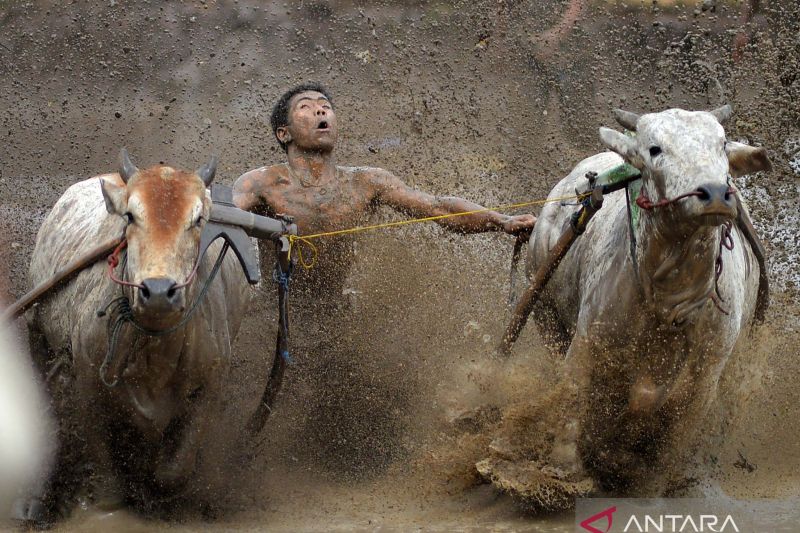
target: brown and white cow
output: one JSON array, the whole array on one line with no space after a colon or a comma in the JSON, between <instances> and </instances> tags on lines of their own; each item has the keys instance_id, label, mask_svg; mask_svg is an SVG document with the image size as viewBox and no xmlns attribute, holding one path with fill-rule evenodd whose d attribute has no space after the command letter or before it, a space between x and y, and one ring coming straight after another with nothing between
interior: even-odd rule
<instances>
[{"instance_id":1,"label":"brown and white cow","mask_svg":"<svg viewBox=\"0 0 800 533\"><path fill-rule=\"evenodd\" d=\"M125 496L143 495L173 497L187 490L210 425L218 412L222 384L228 374L232 342L238 330L250 293L233 253L227 255L207 294L186 324L163 336L151 336L126 323L121 325L117 342L109 356L109 335L120 308L112 305L106 318L96 313L117 297L127 296L132 317L142 329L163 330L177 326L192 306L217 257L221 244L214 244L196 266L201 233L212 204L206 189L214 177L215 160L193 173L166 166L138 170L122 150L120 173L99 176L74 184L60 198L39 229L30 267L30 282L35 285L100 242L124 233L128 248L114 274L124 285L111 280L105 261L85 270L37 307L29 321L40 348L42 366L62 365L51 383L61 422L61 460L80 442L89 454L83 458L103 471L114 471L123 482ZM73 475L63 462L61 477ZM64 479L54 479L53 486L63 486Z\"/></svg>"},{"instance_id":2,"label":"brown and white cow","mask_svg":"<svg viewBox=\"0 0 800 533\"><path fill-rule=\"evenodd\" d=\"M565 257L549 283L542 298L545 310L533 311L541 327L565 340L567 380L575 396L570 418L558 432L550 461L564 472L587 473L604 487L631 494L655 494L665 491L670 474L678 478L686 465L678 457L703 429L703 421L716 394L719 378L739 337L753 321L759 286L759 262L736 222L738 211L745 209L730 181L730 177L770 168L765 150L727 141L722 126L731 113L728 105L712 112L692 112L676 109L641 116L618 111L617 119L636 134L632 136L601 127L600 138L611 150L585 159L551 191L550 198L572 195L588 171L601 173L626 161L642 172L642 197L653 203L689 195L658 208L640 211L633 233L637 246L632 254L624 190L606 196L603 207ZM530 240L528 261L529 275L542 263L576 209L555 202L545 205ZM723 268L716 281L715 269L719 258ZM730 227L730 242L724 228Z\"/></svg>"}]
</instances>

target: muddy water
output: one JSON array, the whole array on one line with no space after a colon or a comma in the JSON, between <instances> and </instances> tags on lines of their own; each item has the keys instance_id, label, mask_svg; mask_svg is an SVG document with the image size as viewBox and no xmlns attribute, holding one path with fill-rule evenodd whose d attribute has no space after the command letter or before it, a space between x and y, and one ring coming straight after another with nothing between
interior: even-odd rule
<instances>
[{"instance_id":1,"label":"muddy water","mask_svg":"<svg viewBox=\"0 0 800 533\"><path fill-rule=\"evenodd\" d=\"M557 21L564 2L350 2L321 0L301 3L201 2L178 4L91 2L81 4L0 2L0 101L0 224L6 237L2 257L12 296L25 292L24 272L42 215L71 182L113 168L116 150L124 144L142 167L159 161L198 167L212 151L221 156L220 180L229 184L246 169L282 160L268 126L270 105L286 87L311 78L325 82L333 93L343 131L338 156L341 164L381 166L423 190L461 195L487 205L539 198L579 159L599 150L596 127L611 124L612 105L643 111L672 107L707 108L730 100L737 113L728 135L768 147L776 171L743 180L742 186L769 251L774 300L765 326L743 341L725 375L719 405L708 422L706 461L717 466L723 487L736 497L798 497L800 458L797 429L799 359L798 255L793 245L800 226L792 208L800 197L797 169L800 153L800 50L797 43L800 9L793 0L770 1L752 21L742 61L732 61L732 38L739 28L740 4L722 1L680 5L594 2L552 55L537 37ZM471 465L485 454L485 434L460 434L447 421L457 413L481 405L516 406L549 390L560 362L543 348L532 328L524 333L512 362L490 363L488 357L504 324L510 239L496 235L455 237L435 227L414 227L356 237L356 258L345 284L345 304L322 311L311 301L293 299L293 345L296 358L256 459L243 465L235 459L233 440L263 386L265 361L274 341L274 288L263 285L237 342L224 416L209 447L208 496L215 509L201 514L189 508L166 522L124 510L105 511L90 505L62 524L61 530L262 530L439 529L567 531L572 516L530 517L486 485L477 485Z\"/></svg>"}]
</instances>

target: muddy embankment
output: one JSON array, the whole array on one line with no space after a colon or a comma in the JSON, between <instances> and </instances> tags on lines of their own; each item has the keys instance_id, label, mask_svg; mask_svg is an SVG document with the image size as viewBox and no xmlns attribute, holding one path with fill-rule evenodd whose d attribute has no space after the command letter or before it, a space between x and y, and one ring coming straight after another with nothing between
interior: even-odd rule
<instances>
[{"instance_id":1,"label":"muddy embankment","mask_svg":"<svg viewBox=\"0 0 800 533\"><path fill-rule=\"evenodd\" d=\"M766 1L749 28L750 40L739 63L732 60L732 41L739 28L740 4L718 0L696 4L592 2L553 53L540 38L566 8L562 1L487 2L346 2L318 0L283 4L245 1L174 3L138 2L0 2L0 225L5 236L2 259L12 297L23 294L28 260L41 218L70 183L113 168L118 148L125 145L141 167L160 162L198 167L212 151L222 158L218 179L229 184L245 170L282 160L269 128L270 106L285 88L307 79L323 81L333 93L342 132L337 158L341 164L385 167L420 189L463 196L487 205L541 198L578 160L599 150L597 126L614 126L609 109L619 106L640 112L670 107L707 108L729 101L737 111L728 136L768 147L776 171L749 178L742 185L768 249L774 297L767 321L727 369L717 416L704 433L720 435L709 459L720 465L724 487L737 496L795 496L800 453L794 420L798 419L798 256L795 249L800 148L800 8L793 0ZM447 422L454 413L482 404L518 405L549 390L559 364L541 345L533 328L525 332L510 364L490 364L487 358L506 320L505 298L511 241L502 235L454 236L430 225L356 236L357 255L346 284L351 309L315 311L313 301L293 302L295 359L256 463L232 477L227 466L207 475L225 488L226 528L249 529L265 522L289 529L440 523L442 527L498 521L512 528L539 527L486 487L472 487L472 467L486 434L467 442ZM226 403L228 409L212 448L224 451L260 392L275 330L273 286L265 282L237 341Z\"/></svg>"}]
</instances>

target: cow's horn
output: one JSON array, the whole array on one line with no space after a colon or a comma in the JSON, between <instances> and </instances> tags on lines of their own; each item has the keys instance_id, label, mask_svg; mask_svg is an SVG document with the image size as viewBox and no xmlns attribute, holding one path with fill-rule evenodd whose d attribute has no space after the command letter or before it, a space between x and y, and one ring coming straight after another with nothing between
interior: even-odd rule
<instances>
[{"instance_id":1,"label":"cow's horn","mask_svg":"<svg viewBox=\"0 0 800 533\"><path fill-rule=\"evenodd\" d=\"M625 111L621 109L614 109L613 111L615 118L620 125L627 129L631 131L636 131L636 125L639 119L639 115L631 112Z\"/></svg>"},{"instance_id":2,"label":"cow's horn","mask_svg":"<svg viewBox=\"0 0 800 533\"><path fill-rule=\"evenodd\" d=\"M119 161L120 163L120 168L119 172L123 182L127 184L128 180L135 174L138 172L138 168L131 162L127 149L123 147L120 151Z\"/></svg>"},{"instance_id":3,"label":"cow's horn","mask_svg":"<svg viewBox=\"0 0 800 533\"><path fill-rule=\"evenodd\" d=\"M716 119L720 124L724 125L731 117L733 112L732 107L728 104L727 104L711 111L710 112Z\"/></svg>"},{"instance_id":4,"label":"cow's horn","mask_svg":"<svg viewBox=\"0 0 800 533\"><path fill-rule=\"evenodd\" d=\"M214 179L218 161L216 156L212 155L209 161L204 165L197 170L197 175L199 176L206 186L209 186Z\"/></svg>"}]
</instances>

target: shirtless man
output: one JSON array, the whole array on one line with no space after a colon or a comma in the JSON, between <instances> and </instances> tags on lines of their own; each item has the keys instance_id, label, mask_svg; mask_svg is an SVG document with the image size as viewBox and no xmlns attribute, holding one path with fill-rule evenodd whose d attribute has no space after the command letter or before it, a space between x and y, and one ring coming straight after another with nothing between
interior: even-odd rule
<instances>
[{"instance_id":1,"label":"shirtless man","mask_svg":"<svg viewBox=\"0 0 800 533\"><path fill-rule=\"evenodd\" d=\"M358 474L381 468L400 451L402 419L404 407L415 373L387 378L381 357L373 357L369 342L362 339L361 318L347 311L349 299L343 298L343 288L350 270L354 239L352 234L313 240L318 250L317 265L311 270L297 269L292 283L290 303L293 323L300 333L292 338L292 352L298 364L290 375L292 395L285 400L294 406L284 410L297 439L292 454L305 453L304 461L312 460L334 473ZM270 122L275 136L287 154L288 162L252 170L239 177L234 187L234 201L239 208L265 215L286 214L294 216L300 235L340 230L367 224L379 206L386 205L414 218L481 209L478 205L459 198L434 196L413 189L388 171L376 168L337 166L334 153L339 128L330 96L321 85L304 84L285 93L275 105ZM514 217L490 211L437 220L442 226L457 232L505 231L512 234L532 228L536 220L531 214ZM266 280L275 258L261 256ZM269 246L260 247L266 255L272 253Z\"/></svg>"},{"instance_id":2,"label":"shirtless man","mask_svg":"<svg viewBox=\"0 0 800 533\"><path fill-rule=\"evenodd\" d=\"M411 217L423 217L483 209L480 205L455 197L438 197L412 188L388 171L378 168L337 166L334 151L338 135L338 125L331 98L325 88L319 84L307 83L289 90L277 102L271 115L271 124L275 137L287 154L288 162L254 169L240 176L234 186L234 202L242 209L269 216L280 213L294 216L300 235L339 230L365 224L380 205L387 205ZM325 293L340 294L352 251L352 236L314 240L319 252L319 266L298 276L296 289L310 291L316 298ZM435 222L453 231L463 233L498 231L514 234L532 229L537 219L531 214L510 216L491 211L440 219ZM270 268L273 261L264 261L264 268Z\"/></svg>"}]
</instances>

